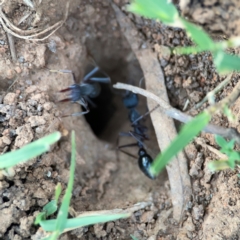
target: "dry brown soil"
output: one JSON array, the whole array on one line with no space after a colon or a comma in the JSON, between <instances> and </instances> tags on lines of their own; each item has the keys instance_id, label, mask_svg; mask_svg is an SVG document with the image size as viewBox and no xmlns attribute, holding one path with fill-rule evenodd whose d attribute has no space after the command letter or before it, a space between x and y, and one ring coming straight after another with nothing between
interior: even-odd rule
<instances>
[{"instance_id":1,"label":"dry brown soil","mask_svg":"<svg viewBox=\"0 0 240 240\"><path fill-rule=\"evenodd\" d=\"M6 32L0 26L0 149L2 153L17 149L28 143L56 130L62 131L63 136L61 141L53 146L49 152L26 163L16 166L8 176L0 175L0 240L40 239L44 234L41 228L32 224L35 217L45 204L54 198L55 185L60 182L65 190L69 174L70 146L70 132L75 129L77 145L77 166L70 215L75 216L84 211L110 210L117 208L125 209L143 201L145 207L134 212L132 218L87 227L63 234L60 239L131 239L130 233L139 239L239 239L240 206L238 169L234 171L224 171L212 174L206 166L209 161L220 158L209 147L217 148L212 135L204 133L188 146L185 151L189 161L189 174L191 178L193 193L192 198L188 205L186 220L180 225L172 218L172 208L168 178L165 171L154 181L145 177L138 167L137 160L115 150L119 132L125 132L131 129L126 110L122 104L122 92L108 88L105 97L109 96L103 105L97 107L96 111L86 119L82 117L61 117L62 115L81 111L79 106L71 103L58 103L64 96L58 92L72 84L71 75L49 70L71 69L80 83L88 65L94 62L111 77L112 83L123 82L138 86L143 74L135 57L118 24L110 1L92 0L71 0L67 20L61 28L44 41L30 41L14 37L15 57L11 50ZM158 54L159 64L163 69L170 102L173 106L183 110L188 99L188 111L222 80L215 71L209 53L186 56L170 56L167 52L167 48L191 43L181 29L168 28L155 21L147 20L125 12L136 28L144 37L144 41ZM38 28L44 29L63 19L66 11L66 2L62 0L34 1L34 7L27 6L26 1L16 0L8 0L2 6L3 12L12 23L23 30ZM201 18L200 24L213 31L213 26L218 26L219 36L229 36L239 34L236 29L239 15L238 1L224 1L212 0L204 5L204 1L192 1L190 7L185 7L184 12L196 21L196 12L201 15L202 7L208 8L209 17ZM155 157L159 151L154 131L148 116L146 122L150 139L147 143L149 153ZM216 97L217 102L231 92L238 79L236 76ZM221 115L216 115L212 122L225 127L232 126L238 128L238 124L229 124L226 118ZM146 100L140 97L139 111L143 114L147 111ZM232 109L239 123L239 109L237 101ZM124 6L128 1L115 0L114 2L124 11ZM121 145L131 143L131 139L123 137L119 139ZM131 148L130 152L137 156L137 148ZM230 7L225 2L231 2ZM234 8L234 14L229 10ZM234 25L228 26L229 21ZM215 13L224 12L224 15ZM208 105L204 104L202 109Z\"/></svg>"}]
</instances>

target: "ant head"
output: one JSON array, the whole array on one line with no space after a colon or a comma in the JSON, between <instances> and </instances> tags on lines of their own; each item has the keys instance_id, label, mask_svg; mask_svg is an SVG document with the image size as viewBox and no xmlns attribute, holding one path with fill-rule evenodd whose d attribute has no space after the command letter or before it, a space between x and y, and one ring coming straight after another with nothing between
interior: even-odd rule
<instances>
[{"instance_id":1,"label":"ant head","mask_svg":"<svg viewBox=\"0 0 240 240\"><path fill-rule=\"evenodd\" d=\"M69 88L63 89L59 92L66 92L70 91L70 93L68 97L68 98L58 101L60 102L64 102L68 101L77 102L81 97L81 87L77 84L73 84L73 86L72 84Z\"/></svg>"},{"instance_id":2,"label":"ant head","mask_svg":"<svg viewBox=\"0 0 240 240\"><path fill-rule=\"evenodd\" d=\"M123 99L123 103L125 107L129 109L134 108L138 105L138 95L132 92L128 91L127 90Z\"/></svg>"}]
</instances>

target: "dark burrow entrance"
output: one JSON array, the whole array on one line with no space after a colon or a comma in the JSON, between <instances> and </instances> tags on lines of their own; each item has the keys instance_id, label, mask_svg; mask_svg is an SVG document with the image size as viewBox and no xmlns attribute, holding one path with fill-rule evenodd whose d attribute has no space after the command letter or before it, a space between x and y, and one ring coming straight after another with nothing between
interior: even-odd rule
<instances>
[{"instance_id":1,"label":"dark burrow entrance","mask_svg":"<svg viewBox=\"0 0 240 240\"><path fill-rule=\"evenodd\" d=\"M123 90L115 90L112 86L118 82L120 82L134 85L144 87L144 80L142 71L138 62L133 53L129 50L118 58L116 58L117 54L112 54L116 57L111 59L111 56L101 58L101 51L94 49L94 39L89 44L92 50L91 54L99 67L111 78L111 84L101 84L101 91L100 95L92 100L94 104L89 104L90 111L88 114L84 115L94 134L100 139L114 145L118 145L120 140L120 145L137 142L133 137L119 137L119 132L129 132L132 128L131 123L128 116L129 112L123 103L123 97L127 92ZM146 131L151 141L150 141L155 156L158 150L158 146L156 138L150 118L150 115L147 115L144 120L144 124L146 124ZM139 103L136 108L141 114L144 114L148 111L145 97L138 96L139 98ZM129 148L131 153L133 151L137 158L137 147L133 148ZM100 52L99 56L95 53ZM87 68L86 73L90 70ZM146 145L150 145L147 141Z\"/></svg>"}]
</instances>

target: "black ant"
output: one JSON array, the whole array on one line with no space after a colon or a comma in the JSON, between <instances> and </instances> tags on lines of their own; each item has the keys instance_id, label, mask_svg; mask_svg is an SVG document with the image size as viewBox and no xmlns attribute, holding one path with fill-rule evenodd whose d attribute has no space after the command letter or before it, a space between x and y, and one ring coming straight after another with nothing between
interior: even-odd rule
<instances>
[{"instance_id":1,"label":"black ant","mask_svg":"<svg viewBox=\"0 0 240 240\"><path fill-rule=\"evenodd\" d=\"M84 76L82 82L78 84L76 81L74 74L71 70L59 70L62 72L71 74L74 84L73 84L69 87L65 89L63 89L59 92L65 92L70 91L69 97L59 101L60 102L65 102L70 101L75 103L79 103L81 105L85 108L85 111L71 114L69 115L65 115L62 117L73 116L80 116L86 114L90 111L88 106L88 102L94 106L96 105L91 101L91 98L95 98L99 96L101 89L100 83L104 83L109 84L111 81L109 77L98 68L100 67L94 67L94 69ZM97 77L96 74L98 73L102 73L106 76L104 77Z\"/></svg>"},{"instance_id":2,"label":"black ant","mask_svg":"<svg viewBox=\"0 0 240 240\"><path fill-rule=\"evenodd\" d=\"M149 139L146 134L147 128L141 124L141 120L146 114L142 116L139 113L136 109L136 108L138 104L138 95L134 93L130 92L127 92L124 97L123 99L123 103L125 107L129 110L129 119L133 128L133 130L128 132L129 133L120 133L120 136L130 136L134 138L137 142L138 143L135 143L119 146L118 149L121 149L126 147L137 146L139 147L138 156L138 161L139 167L144 174L151 179L155 179L155 176L150 172L150 168L151 164L153 161L152 157L149 155L144 147L144 145L143 141ZM133 155L121 150L123 152L131 156ZM151 110L152 112L155 108Z\"/></svg>"}]
</instances>

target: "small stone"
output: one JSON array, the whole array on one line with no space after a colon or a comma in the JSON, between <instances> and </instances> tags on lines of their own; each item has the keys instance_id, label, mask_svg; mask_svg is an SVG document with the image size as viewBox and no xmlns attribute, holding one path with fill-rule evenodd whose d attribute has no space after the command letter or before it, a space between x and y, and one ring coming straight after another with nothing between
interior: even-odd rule
<instances>
[{"instance_id":1,"label":"small stone","mask_svg":"<svg viewBox=\"0 0 240 240\"><path fill-rule=\"evenodd\" d=\"M28 87L25 91L27 94L35 92L37 90L37 86L33 86L35 85Z\"/></svg>"},{"instance_id":2,"label":"small stone","mask_svg":"<svg viewBox=\"0 0 240 240\"><path fill-rule=\"evenodd\" d=\"M202 98L202 92L196 91L192 91L189 95L190 99L194 102L196 103L199 102Z\"/></svg>"},{"instance_id":3,"label":"small stone","mask_svg":"<svg viewBox=\"0 0 240 240\"><path fill-rule=\"evenodd\" d=\"M8 136L4 136L3 135L2 140L5 145L10 145L11 143L11 138Z\"/></svg>"},{"instance_id":4,"label":"small stone","mask_svg":"<svg viewBox=\"0 0 240 240\"><path fill-rule=\"evenodd\" d=\"M170 48L167 47L162 45L156 44L154 46L155 51L159 54L158 55L159 59L164 58L162 59L169 60L171 55L171 51Z\"/></svg>"},{"instance_id":5,"label":"small stone","mask_svg":"<svg viewBox=\"0 0 240 240\"><path fill-rule=\"evenodd\" d=\"M27 144L28 143L30 143L33 139L33 131L30 125L31 124L27 124L17 128L16 133L18 135L15 140L15 147L19 147L19 148Z\"/></svg>"},{"instance_id":6,"label":"small stone","mask_svg":"<svg viewBox=\"0 0 240 240\"><path fill-rule=\"evenodd\" d=\"M41 134L45 132L46 131L46 127L43 125L44 126L40 126L35 129L35 131L37 134Z\"/></svg>"},{"instance_id":7,"label":"small stone","mask_svg":"<svg viewBox=\"0 0 240 240\"><path fill-rule=\"evenodd\" d=\"M38 102L37 101L33 99L29 99L27 103L29 104L27 105L33 106L37 106Z\"/></svg>"},{"instance_id":8,"label":"small stone","mask_svg":"<svg viewBox=\"0 0 240 240\"><path fill-rule=\"evenodd\" d=\"M52 109L53 105L51 102L47 102L43 104L43 108L48 111L50 111Z\"/></svg>"},{"instance_id":9,"label":"small stone","mask_svg":"<svg viewBox=\"0 0 240 240\"><path fill-rule=\"evenodd\" d=\"M105 237L107 234L105 230L101 230L103 229L103 225L101 224L95 224L94 227L94 232L97 238Z\"/></svg>"},{"instance_id":10,"label":"small stone","mask_svg":"<svg viewBox=\"0 0 240 240\"><path fill-rule=\"evenodd\" d=\"M193 209L192 215L195 220L199 220L203 218L204 212L204 210L203 205L196 205L198 206L194 206Z\"/></svg>"},{"instance_id":11,"label":"small stone","mask_svg":"<svg viewBox=\"0 0 240 240\"><path fill-rule=\"evenodd\" d=\"M32 116L26 121L30 123L31 127L35 127L40 125L44 125L46 122L46 121L43 116Z\"/></svg>"},{"instance_id":12,"label":"small stone","mask_svg":"<svg viewBox=\"0 0 240 240\"><path fill-rule=\"evenodd\" d=\"M21 69L18 65L16 68L15 66L15 71L19 74L23 71Z\"/></svg>"},{"instance_id":13,"label":"small stone","mask_svg":"<svg viewBox=\"0 0 240 240\"><path fill-rule=\"evenodd\" d=\"M37 109L38 112L41 112L43 109L42 105L40 104L38 104Z\"/></svg>"},{"instance_id":14,"label":"small stone","mask_svg":"<svg viewBox=\"0 0 240 240\"><path fill-rule=\"evenodd\" d=\"M13 105L16 99L16 94L14 93L8 93L4 98L3 102L4 104Z\"/></svg>"},{"instance_id":15,"label":"small stone","mask_svg":"<svg viewBox=\"0 0 240 240\"><path fill-rule=\"evenodd\" d=\"M143 213L140 219L141 222L144 223L142 222L146 223L151 222L154 216L154 212L152 211L147 211Z\"/></svg>"},{"instance_id":16,"label":"small stone","mask_svg":"<svg viewBox=\"0 0 240 240\"><path fill-rule=\"evenodd\" d=\"M36 102L40 102L40 101L42 97L41 93L37 93L39 94L35 94L34 97L33 95L31 99L34 100L38 101Z\"/></svg>"},{"instance_id":17,"label":"small stone","mask_svg":"<svg viewBox=\"0 0 240 240\"><path fill-rule=\"evenodd\" d=\"M110 233L113 227L114 227L114 223L112 222L108 222L106 228L107 233Z\"/></svg>"}]
</instances>

